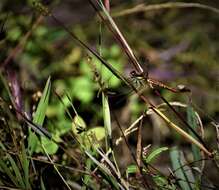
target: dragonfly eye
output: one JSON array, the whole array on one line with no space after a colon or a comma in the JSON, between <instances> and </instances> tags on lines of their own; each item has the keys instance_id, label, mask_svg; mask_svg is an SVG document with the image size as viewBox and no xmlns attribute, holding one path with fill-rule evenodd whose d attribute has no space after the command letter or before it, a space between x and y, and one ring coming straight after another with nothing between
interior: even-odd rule
<instances>
[{"instance_id":1,"label":"dragonfly eye","mask_svg":"<svg viewBox=\"0 0 219 190\"><path fill-rule=\"evenodd\" d=\"M135 72L137 71L134 70L130 72L130 74L132 78L140 76Z\"/></svg>"}]
</instances>

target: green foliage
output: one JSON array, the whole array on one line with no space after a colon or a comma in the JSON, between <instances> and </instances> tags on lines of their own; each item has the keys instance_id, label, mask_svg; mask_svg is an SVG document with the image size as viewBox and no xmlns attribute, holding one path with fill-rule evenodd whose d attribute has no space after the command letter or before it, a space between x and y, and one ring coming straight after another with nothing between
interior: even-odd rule
<instances>
[{"instance_id":1,"label":"green foliage","mask_svg":"<svg viewBox=\"0 0 219 190\"><path fill-rule=\"evenodd\" d=\"M145 156L143 156L143 160L147 165L147 163L151 163L155 158L156 160L157 155L158 156L163 152L168 150L168 147L161 147L159 148L158 148L152 151L149 155Z\"/></svg>"},{"instance_id":2,"label":"green foliage","mask_svg":"<svg viewBox=\"0 0 219 190\"><path fill-rule=\"evenodd\" d=\"M46 190L42 177L41 176L40 181L41 189L44 190Z\"/></svg>"},{"instance_id":3,"label":"green foliage","mask_svg":"<svg viewBox=\"0 0 219 190\"><path fill-rule=\"evenodd\" d=\"M80 145L86 149L90 149L93 147L98 147L100 146L99 142L105 138L105 129L102 127L95 127L88 129L87 128L86 124L83 119L79 116L75 116L72 122L72 131L76 137L80 144Z\"/></svg>"},{"instance_id":4,"label":"green foliage","mask_svg":"<svg viewBox=\"0 0 219 190\"><path fill-rule=\"evenodd\" d=\"M157 186L157 189L164 189L177 190L177 189L176 185L175 185L167 180L164 176L156 175L152 177L154 178L153 179Z\"/></svg>"}]
</instances>

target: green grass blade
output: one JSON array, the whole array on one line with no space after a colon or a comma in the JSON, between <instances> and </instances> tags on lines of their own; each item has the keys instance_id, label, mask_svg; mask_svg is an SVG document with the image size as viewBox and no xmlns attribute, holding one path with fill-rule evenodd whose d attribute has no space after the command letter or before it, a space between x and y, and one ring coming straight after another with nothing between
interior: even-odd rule
<instances>
[{"instance_id":1,"label":"green grass blade","mask_svg":"<svg viewBox=\"0 0 219 190\"><path fill-rule=\"evenodd\" d=\"M37 108L36 112L33 117L33 123L37 124L38 125L42 126L45 118L47 106L48 106L49 99L51 88L51 78L49 77L46 83L46 85L43 92L42 96L38 105ZM28 140L28 148L30 155L36 150L38 139L36 135L31 131L30 132Z\"/></svg>"},{"instance_id":2,"label":"green grass blade","mask_svg":"<svg viewBox=\"0 0 219 190\"><path fill-rule=\"evenodd\" d=\"M51 88L51 78L49 77L46 83L46 85L43 92L42 96L39 103L37 107L36 113L34 114L33 121L34 123L42 126L45 118L46 112L46 110L48 106L49 99Z\"/></svg>"},{"instance_id":3,"label":"green grass blade","mask_svg":"<svg viewBox=\"0 0 219 190\"><path fill-rule=\"evenodd\" d=\"M0 167L3 172L4 170L4 172L10 179L14 185L18 187L19 186L15 176L13 174L8 167L4 162L4 161L0 159Z\"/></svg>"},{"instance_id":4,"label":"green grass blade","mask_svg":"<svg viewBox=\"0 0 219 190\"><path fill-rule=\"evenodd\" d=\"M110 170L103 164L100 162L87 151L85 151L85 152L90 159L103 171L105 172L103 173L106 173L108 175L112 175Z\"/></svg>"},{"instance_id":5,"label":"green grass blade","mask_svg":"<svg viewBox=\"0 0 219 190\"><path fill-rule=\"evenodd\" d=\"M40 178L40 185L42 190L46 190L46 188L43 181L42 176Z\"/></svg>"},{"instance_id":6,"label":"green grass blade","mask_svg":"<svg viewBox=\"0 0 219 190\"><path fill-rule=\"evenodd\" d=\"M31 189L31 186L29 182L29 176L30 178L29 173L29 159L28 161L26 150L24 145L22 142L22 147L20 148L22 148L20 157L20 161L22 164L23 169L24 173L24 181L27 189Z\"/></svg>"},{"instance_id":7,"label":"green grass blade","mask_svg":"<svg viewBox=\"0 0 219 190\"><path fill-rule=\"evenodd\" d=\"M174 173L182 190L192 190L194 189L194 185L195 181L193 174L191 170L188 166L185 165L185 159L183 153L176 148L175 148L170 151L170 156L172 164L172 166L175 172Z\"/></svg>"},{"instance_id":8,"label":"green grass blade","mask_svg":"<svg viewBox=\"0 0 219 190\"><path fill-rule=\"evenodd\" d=\"M4 162L3 160L0 160L1 161L0 163L0 167L2 167L5 172L17 187L19 187L23 189L25 189L25 184L22 178L21 172L20 171L16 163L12 157L11 158L10 154L7 154L7 160L8 160L15 175L15 177L9 168ZM5 151L6 151L6 149L2 143L0 143L0 147Z\"/></svg>"},{"instance_id":9,"label":"green grass blade","mask_svg":"<svg viewBox=\"0 0 219 190\"><path fill-rule=\"evenodd\" d=\"M91 183L92 179L90 175L85 174L83 180L84 185L83 186L81 190L86 190L90 183ZM92 163L92 160L88 158L86 161L86 171L89 172L90 172Z\"/></svg>"},{"instance_id":10,"label":"green grass blade","mask_svg":"<svg viewBox=\"0 0 219 190\"><path fill-rule=\"evenodd\" d=\"M196 132L198 131L197 118L195 112L192 107L187 107L187 119L189 124ZM201 153L199 148L193 144L192 145L192 152L194 157L194 161L202 160L201 159ZM191 136L193 136L193 138L196 138L194 134L190 131L189 131Z\"/></svg>"},{"instance_id":11,"label":"green grass blade","mask_svg":"<svg viewBox=\"0 0 219 190\"><path fill-rule=\"evenodd\" d=\"M108 151L109 146L108 141L108 139L111 143L112 139L112 134L111 123L110 110L108 101L108 97L103 93L102 94L102 99L103 111L103 115L104 123L105 131L106 137L105 135L106 143L106 150Z\"/></svg>"},{"instance_id":12,"label":"green grass blade","mask_svg":"<svg viewBox=\"0 0 219 190\"><path fill-rule=\"evenodd\" d=\"M3 157L1 157L0 160L0 171L5 173L10 179L14 185L18 187L19 185L16 179L16 178L10 169L6 164L3 159ZM4 151L6 151L6 149L2 143L0 141L0 148Z\"/></svg>"},{"instance_id":13,"label":"green grass blade","mask_svg":"<svg viewBox=\"0 0 219 190\"><path fill-rule=\"evenodd\" d=\"M53 166L57 173L60 177L64 183L66 185L67 189L71 190L71 189L67 182L59 171L57 167L52 160L47 152L47 151L43 144L42 143L42 147L44 151L44 152L49 160L50 162Z\"/></svg>"},{"instance_id":14,"label":"green grass blade","mask_svg":"<svg viewBox=\"0 0 219 190\"><path fill-rule=\"evenodd\" d=\"M135 174L138 172L138 168L137 165L131 164L133 165L129 165L126 169L126 178L128 179L130 174Z\"/></svg>"},{"instance_id":15,"label":"green grass blade","mask_svg":"<svg viewBox=\"0 0 219 190\"><path fill-rule=\"evenodd\" d=\"M107 182L108 181L112 184L115 189L119 189L119 186L121 186L111 173L111 172L104 164L100 162L87 151L85 151L85 152L90 159L97 165L99 169L105 176L105 178L108 178Z\"/></svg>"},{"instance_id":16,"label":"green grass blade","mask_svg":"<svg viewBox=\"0 0 219 190\"><path fill-rule=\"evenodd\" d=\"M0 72L0 79L2 83L2 84L4 87L7 93L7 94L9 97L13 105L14 105L14 99L10 91L9 86L7 82L7 81L3 75L1 71Z\"/></svg>"},{"instance_id":17,"label":"green grass blade","mask_svg":"<svg viewBox=\"0 0 219 190\"><path fill-rule=\"evenodd\" d=\"M14 172L17 180L19 184L22 189L25 189L25 184L20 171L16 163L13 158L9 155L8 154L8 158Z\"/></svg>"},{"instance_id":18,"label":"green grass blade","mask_svg":"<svg viewBox=\"0 0 219 190\"><path fill-rule=\"evenodd\" d=\"M154 150L144 159L146 162L147 163L151 163L157 156L163 152L168 150L168 147L160 147L162 148L158 148Z\"/></svg>"}]
</instances>

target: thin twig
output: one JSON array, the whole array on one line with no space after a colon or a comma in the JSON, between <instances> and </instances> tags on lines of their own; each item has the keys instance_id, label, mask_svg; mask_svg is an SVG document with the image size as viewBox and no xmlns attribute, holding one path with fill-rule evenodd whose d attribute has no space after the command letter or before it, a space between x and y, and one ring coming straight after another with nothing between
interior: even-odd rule
<instances>
[{"instance_id":1,"label":"thin twig","mask_svg":"<svg viewBox=\"0 0 219 190\"><path fill-rule=\"evenodd\" d=\"M141 166L142 148L142 130L143 118L145 117L143 117L140 122L139 124L138 131L138 136L136 152L136 157L138 165ZM138 170L137 174L139 177L140 173L140 170Z\"/></svg>"},{"instance_id":2,"label":"thin twig","mask_svg":"<svg viewBox=\"0 0 219 190\"><path fill-rule=\"evenodd\" d=\"M194 3L176 2L170 2L168 3L164 3L152 5L142 4L136 6L132 8L121 11L117 13L112 14L113 17L120 17L129 15L134 14L141 12L145 12L159 10L163 9L180 8L197 8L211 11L217 14L219 14L219 9L206 5L198 3Z\"/></svg>"}]
</instances>

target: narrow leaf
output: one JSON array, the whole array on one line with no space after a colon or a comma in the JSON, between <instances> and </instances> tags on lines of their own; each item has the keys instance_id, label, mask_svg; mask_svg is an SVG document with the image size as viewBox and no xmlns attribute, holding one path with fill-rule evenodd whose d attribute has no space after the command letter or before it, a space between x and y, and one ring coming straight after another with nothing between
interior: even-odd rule
<instances>
[{"instance_id":1,"label":"narrow leaf","mask_svg":"<svg viewBox=\"0 0 219 190\"><path fill-rule=\"evenodd\" d=\"M196 120L197 121L196 115L192 107L187 107L187 119L190 126L197 132L198 128L197 124ZM201 155L200 151L198 147L192 144L192 152L194 157L194 161L202 160L201 159ZM190 135L194 136L192 137L195 138L194 134L190 131L189 130L190 134Z\"/></svg>"},{"instance_id":2,"label":"narrow leaf","mask_svg":"<svg viewBox=\"0 0 219 190\"><path fill-rule=\"evenodd\" d=\"M194 186L195 180L191 170L189 167L190 166L185 165L185 159L183 153L176 148L175 148L170 151L170 156L175 175L177 179L182 190L193 190L194 188Z\"/></svg>"},{"instance_id":3,"label":"narrow leaf","mask_svg":"<svg viewBox=\"0 0 219 190\"><path fill-rule=\"evenodd\" d=\"M105 127L106 139L105 137L106 141L106 146L108 151L109 144L108 140L108 138L110 142L112 139L112 135L111 122L110 111L109 107L108 98L105 94L106 93L102 93L102 97L103 111L104 127Z\"/></svg>"},{"instance_id":4,"label":"narrow leaf","mask_svg":"<svg viewBox=\"0 0 219 190\"><path fill-rule=\"evenodd\" d=\"M51 90L51 81L50 77L49 77L46 83L46 85L43 92L42 96L39 103L37 107L37 109L33 117L33 123L38 125L42 126L45 118L47 106L48 106L50 92ZM28 149L31 156L36 149L38 141L39 142L37 137L30 129L29 131L28 144Z\"/></svg>"},{"instance_id":5,"label":"narrow leaf","mask_svg":"<svg viewBox=\"0 0 219 190\"><path fill-rule=\"evenodd\" d=\"M158 155L159 157L159 153L160 154L163 152L168 150L168 147L160 147L162 148L158 148L154 150L145 158L143 158L145 162L146 160L146 163L151 163Z\"/></svg>"},{"instance_id":6,"label":"narrow leaf","mask_svg":"<svg viewBox=\"0 0 219 190\"><path fill-rule=\"evenodd\" d=\"M43 94L37 107L37 109L34 115L33 120L34 123L42 126L45 118L46 112L46 110L48 106L49 99L51 88L51 81L50 77L49 77L46 83L46 85L44 89Z\"/></svg>"}]
</instances>

